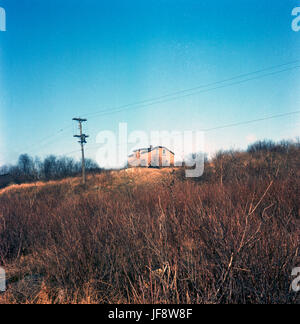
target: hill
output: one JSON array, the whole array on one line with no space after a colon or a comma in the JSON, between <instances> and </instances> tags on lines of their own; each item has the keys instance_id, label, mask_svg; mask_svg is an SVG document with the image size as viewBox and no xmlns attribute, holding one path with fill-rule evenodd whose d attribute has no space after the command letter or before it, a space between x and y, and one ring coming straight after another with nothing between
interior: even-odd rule
<instances>
[{"instance_id":1,"label":"hill","mask_svg":"<svg viewBox=\"0 0 300 324\"><path fill-rule=\"evenodd\" d=\"M0 260L7 273L8 287L6 294L0 295L0 302L11 303L223 303L298 303L297 294L290 290L292 269L299 264L300 149L295 145L281 150L259 149L246 152L220 152L213 160L206 163L204 176L198 179L184 179L184 169L134 169L106 172L89 176L87 186L82 186L79 178L68 178L63 180L10 186L0 191Z\"/></svg>"}]
</instances>

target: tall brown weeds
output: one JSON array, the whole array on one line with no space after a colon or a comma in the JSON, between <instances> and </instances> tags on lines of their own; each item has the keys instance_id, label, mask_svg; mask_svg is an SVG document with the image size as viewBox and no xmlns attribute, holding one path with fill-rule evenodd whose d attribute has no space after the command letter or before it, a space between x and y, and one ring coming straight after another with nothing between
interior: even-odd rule
<instances>
[{"instance_id":1,"label":"tall brown weeds","mask_svg":"<svg viewBox=\"0 0 300 324\"><path fill-rule=\"evenodd\" d=\"M0 195L0 262L8 272L8 292L0 297L0 302L49 303L299 303L299 296L290 289L292 268L297 266L299 249L300 163L299 147L294 149L291 153L239 153L233 152L219 155L213 162L206 165L206 173L202 179L187 180L181 177L181 171L162 173L160 181L139 181L140 173L103 174L90 178L88 188L82 188L79 184L66 181L6 191ZM34 281L37 289L32 289Z\"/></svg>"}]
</instances>

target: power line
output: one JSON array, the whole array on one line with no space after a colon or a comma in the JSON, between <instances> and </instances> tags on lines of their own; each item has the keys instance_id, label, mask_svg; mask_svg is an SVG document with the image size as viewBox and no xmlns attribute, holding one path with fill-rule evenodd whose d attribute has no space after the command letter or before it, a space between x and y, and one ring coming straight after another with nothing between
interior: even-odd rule
<instances>
[{"instance_id":1,"label":"power line","mask_svg":"<svg viewBox=\"0 0 300 324\"><path fill-rule=\"evenodd\" d=\"M298 114L300 113L300 110L296 111L281 114L270 116L268 117L255 119L242 122L234 123L220 126L211 128L205 129L202 131L207 132L222 129L235 127L237 126L249 124L267 120L284 117L293 115Z\"/></svg>"},{"instance_id":2,"label":"power line","mask_svg":"<svg viewBox=\"0 0 300 324\"><path fill-rule=\"evenodd\" d=\"M129 110L131 106L135 106L141 104L149 102L149 104L143 105L139 107L132 107L131 109L140 109L174 100L201 93L208 92L222 88L228 87L251 81L257 79L280 73L300 67L300 66L296 66L286 69L279 71L277 71L260 76L228 84L221 86L199 91L182 96L171 98L167 100L159 101L158 100L169 97L174 96L177 94L184 93L202 88L206 88L213 85L220 84L237 79L255 74L260 73L277 68L293 64L300 62L300 60L296 60L286 63L277 65L262 69L256 71L243 74L226 79L219 81L196 87L179 91L154 98L140 101L135 103L120 106L115 108L116 110L105 110L94 113L86 114L85 116L99 115L102 116L106 115L113 114L124 111ZM35 146L34 151L45 145L47 146L55 142L55 140L48 142L42 143L50 137L57 136L71 128L73 126L68 126L53 135L49 135L43 139L37 144L33 146Z\"/></svg>"},{"instance_id":3,"label":"power line","mask_svg":"<svg viewBox=\"0 0 300 324\"><path fill-rule=\"evenodd\" d=\"M71 126L69 126L62 129L61 129L57 132L47 136L41 139L38 143L32 145L28 145L24 147L26 148L21 148L17 149L18 151L23 152L27 151L28 153L32 153L44 146L48 146L57 141L54 138L63 134L71 128ZM29 152L28 150L29 148Z\"/></svg>"},{"instance_id":4,"label":"power line","mask_svg":"<svg viewBox=\"0 0 300 324\"><path fill-rule=\"evenodd\" d=\"M278 71L276 71L258 76L219 86L190 93L180 96L175 95L182 94L192 91L231 81L241 78L260 73L277 68L293 64L300 62L300 60L296 60L294 61L266 68L252 72L243 74L219 81L196 87L175 92L151 99L149 99L117 107L112 110L105 110L93 113L87 114L84 116L88 116L97 115L102 116L116 113L133 109L140 109L166 102L180 99L186 97L198 94L212 91L223 88L229 87L240 84L274 75L295 69L300 67L300 66L295 66L285 69ZM41 147L50 145L56 141L54 138L61 135L71 128L73 126L67 126L62 129L53 135L50 135L42 139L41 139L39 143L33 145L34 149L32 151L32 145L30 152L35 151ZM229 126L221 126L213 129L209 129L208 131L222 128ZM165 98L169 99L161 100ZM47 140L51 137L49 141Z\"/></svg>"},{"instance_id":5,"label":"power line","mask_svg":"<svg viewBox=\"0 0 300 324\"><path fill-rule=\"evenodd\" d=\"M100 113L97 115L102 117L104 116L118 113L131 110L147 108L151 106L168 102L188 97L198 94L205 93L224 88L230 87L241 84L251 81L260 79L265 78L269 76L278 74L298 68L300 68L300 64L299 66L297 66L278 71L270 73L265 74L257 77L250 78L243 80L224 85L204 90L195 92L180 96L164 100L158 101L143 105L135 107L130 107L122 109L116 110L108 111L105 113L100 114Z\"/></svg>"},{"instance_id":6,"label":"power line","mask_svg":"<svg viewBox=\"0 0 300 324\"><path fill-rule=\"evenodd\" d=\"M300 60L296 60L290 62L262 69L256 71L243 74L239 75L226 79L191 88L178 91L157 97L136 102L124 105L118 106L112 109L103 110L96 112L83 115L86 117L101 115L101 116L112 113L117 113L121 111L128 110L123 108L129 108L133 106L141 105L147 103L150 105L160 103L162 102L157 100L159 100L170 97L178 96L169 100L174 100L181 97L176 95L198 90L202 88L205 88L231 81L242 78L252 75L268 71L277 68L293 64L300 62ZM262 77L278 73L280 73L296 68L300 66L295 66L297 67L292 67L284 70L278 71L268 74L263 75ZM183 96L183 97L201 93L197 91L187 95ZM220 88L218 87L212 89L204 90L204 92ZM244 81L239 82L244 82L248 81L255 80L251 78ZM142 107L149 106L147 105L143 105ZM166 103L167 101L161 101ZM235 84L237 83L232 83ZM224 87L226 86L221 86Z\"/></svg>"},{"instance_id":7,"label":"power line","mask_svg":"<svg viewBox=\"0 0 300 324\"><path fill-rule=\"evenodd\" d=\"M243 125L255 123L268 120L290 116L297 114L300 114L300 110L296 111L294 111L280 114L268 116L266 117L254 119L246 121L222 125L216 127L204 129L203 129L199 131L207 132L223 129L235 127ZM100 144L96 144L95 147L91 147L86 150L97 149L99 145ZM78 150L67 153L65 154L67 155L79 152L79 150ZM118 147L122 145L123 144L117 144ZM179 136L182 136L182 134L179 134Z\"/></svg>"}]
</instances>

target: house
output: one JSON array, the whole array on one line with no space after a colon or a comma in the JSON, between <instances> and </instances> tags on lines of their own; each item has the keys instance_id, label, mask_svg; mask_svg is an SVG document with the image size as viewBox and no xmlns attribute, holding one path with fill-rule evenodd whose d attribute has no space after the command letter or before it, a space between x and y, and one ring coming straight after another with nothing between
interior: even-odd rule
<instances>
[{"instance_id":1,"label":"house","mask_svg":"<svg viewBox=\"0 0 300 324\"><path fill-rule=\"evenodd\" d=\"M162 146L158 146L154 147L150 146L149 148L142 148L134 151L128 158L128 166L131 167L174 167L174 160L175 154L167 148Z\"/></svg>"}]
</instances>

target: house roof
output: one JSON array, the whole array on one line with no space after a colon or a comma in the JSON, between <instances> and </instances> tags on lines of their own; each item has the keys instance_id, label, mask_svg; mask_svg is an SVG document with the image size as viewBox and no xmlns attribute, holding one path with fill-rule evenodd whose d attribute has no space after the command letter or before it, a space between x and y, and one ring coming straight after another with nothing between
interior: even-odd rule
<instances>
[{"instance_id":1,"label":"house roof","mask_svg":"<svg viewBox=\"0 0 300 324\"><path fill-rule=\"evenodd\" d=\"M139 148L141 149L137 149L132 152L144 151L148 151L148 148Z\"/></svg>"},{"instance_id":2,"label":"house roof","mask_svg":"<svg viewBox=\"0 0 300 324\"><path fill-rule=\"evenodd\" d=\"M168 150L171 154L175 155L176 154L167 148L163 146L157 146L155 147L143 148L132 151L134 152L143 151L147 152L151 152L157 149L162 148Z\"/></svg>"}]
</instances>

